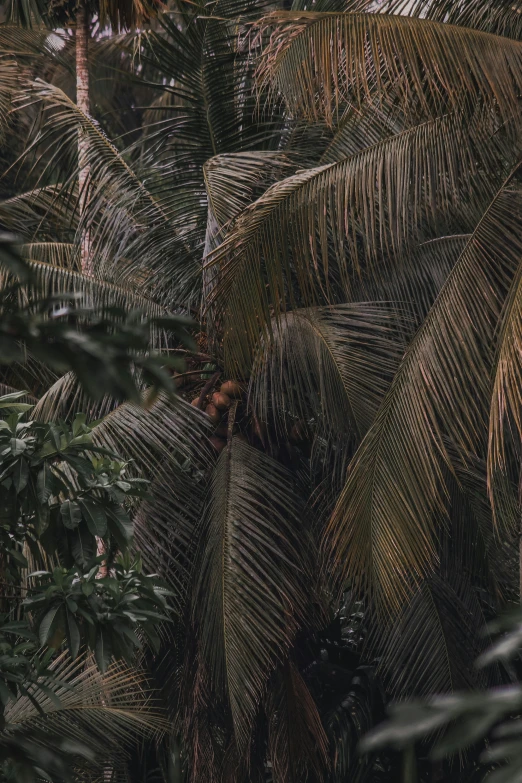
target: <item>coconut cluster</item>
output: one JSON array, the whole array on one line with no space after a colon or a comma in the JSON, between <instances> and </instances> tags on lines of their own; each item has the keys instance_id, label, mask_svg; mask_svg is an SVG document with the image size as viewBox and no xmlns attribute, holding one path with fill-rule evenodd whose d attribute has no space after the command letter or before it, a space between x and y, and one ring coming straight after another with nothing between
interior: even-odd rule
<instances>
[{"instance_id":1,"label":"coconut cluster","mask_svg":"<svg viewBox=\"0 0 522 783\"><path fill-rule=\"evenodd\" d=\"M222 383L220 389L214 392L211 397L205 408L205 412L216 429L215 433L210 439L210 441L218 453L224 448L226 444L227 430L226 426L219 426L223 417L229 409L233 400L238 400L242 398L243 391L239 383L233 380L227 380ZM197 397L192 401L192 405L197 406L201 398Z\"/></svg>"}]
</instances>

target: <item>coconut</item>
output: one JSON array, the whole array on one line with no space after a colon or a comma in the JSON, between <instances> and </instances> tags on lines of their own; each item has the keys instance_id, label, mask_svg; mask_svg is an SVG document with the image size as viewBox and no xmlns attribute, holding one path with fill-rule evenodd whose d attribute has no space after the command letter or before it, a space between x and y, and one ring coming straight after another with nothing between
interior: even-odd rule
<instances>
[{"instance_id":1,"label":"coconut","mask_svg":"<svg viewBox=\"0 0 522 783\"><path fill-rule=\"evenodd\" d=\"M215 436L211 436L209 439L211 444L217 452L219 455L226 445L227 441L224 439Z\"/></svg>"},{"instance_id":2,"label":"coconut","mask_svg":"<svg viewBox=\"0 0 522 783\"><path fill-rule=\"evenodd\" d=\"M206 406L205 411L209 418L212 423L216 425L220 423L221 417L221 413L212 402Z\"/></svg>"},{"instance_id":3,"label":"coconut","mask_svg":"<svg viewBox=\"0 0 522 783\"><path fill-rule=\"evenodd\" d=\"M218 410L225 411L230 407L231 401L230 397L226 394L222 392L215 392L212 396L212 402Z\"/></svg>"},{"instance_id":4,"label":"coconut","mask_svg":"<svg viewBox=\"0 0 522 783\"><path fill-rule=\"evenodd\" d=\"M191 401L191 405L193 406L197 406L199 402L199 396L197 396Z\"/></svg>"},{"instance_id":5,"label":"coconut","mask_svg":"<svg viewBox=\"0 0 522 783\"><path fill-rule=\"evenodd\" d=\"M220 390L222 394L226 395L231 398L236 399L240 399L242 395L242 390L240 385L236 381L230 380L224 382L221 386Z\"/></svg>"}]
</instances>

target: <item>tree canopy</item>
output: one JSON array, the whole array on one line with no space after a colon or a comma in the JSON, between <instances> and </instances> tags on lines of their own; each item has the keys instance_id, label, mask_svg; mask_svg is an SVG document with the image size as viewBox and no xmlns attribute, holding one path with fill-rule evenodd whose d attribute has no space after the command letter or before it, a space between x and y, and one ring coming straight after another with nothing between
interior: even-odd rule
<instances>
[{"instance_id":1,"label":"tree canopy","mask_svg":"<svg viewBox=\"0 0 522 783\"><path fill-rule=\"evenodd\" d=\"M44 648L45 666L75 678L79 659L101 684L124 670L136 684L144 676L155 706L150 721L144 696L144 732L123 730L101 762L104 780L179 783L377 783L415 774L419 780L511 780L500 753L482 757L481 731L468 735L476 744L457 762L426 760L434 739L424 739L405 758L371 739L359 754L359 740L382 719L390 702L501 685L518 677L518 664L472 665L489 644L483 626L521 597L520 529L522 181L519 123L522 86L522 5L516 0L174 0L168 4L10 1L0 32L0 227L18 238L18 251L4 261L0 323L0 384L16 409L0 428L8 546L1 566L28 595L17 607ZM71 775L94 782L88 748ZM464 721L468 702L451 714ZM436 728L452 720L442 710ZM134 700L132 683L121 695Z\"/></svg>"}]
</instances>

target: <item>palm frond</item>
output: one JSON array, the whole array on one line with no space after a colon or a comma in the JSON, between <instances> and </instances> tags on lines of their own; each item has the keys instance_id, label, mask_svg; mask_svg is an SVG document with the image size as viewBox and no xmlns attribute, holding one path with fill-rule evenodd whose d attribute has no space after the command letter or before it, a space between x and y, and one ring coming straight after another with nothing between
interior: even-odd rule
<instances>
[{"instance_id":1,"label":"palm frond","mask_svg":"<svg viewBox=\"0 0 522 783\"><path fill-rule=\"evenodd\" d=\"M210 429L208 419L201 412L179 398L171 399L162 394L150 409L128 403L124 403L110 413L94 428L93 439L96 444L106 448L128 460L132 460L144 478L151 480L160 476L169 481L168 472L171 465L175 472L185 459L200 466L208 466L209 452L206 435Z\"/></svg>"},{"instance_id":2,"label":"palm frond","mask_svg":"<svg viewBox=\"0 0 522 783\"><path fill-rule=\"evenodd\" d=\"M24 362L16 362L6 365L0 365L0 382L19 391L26 390L35 398L39 399L54 384L57 379L56 373L43 363L30 354L29 352L25 351Z\"/></svg>"},{"instance_id":3,"label":"palm frond","mask_svg":"<svg viewBox=\"0 0 522 783\"><path fill-rule=\"evenodd\" d=\"M272 768L273 783L285 783L305 777L311 773L320 780L328 764L328 742L317 707L303 679L293 662L287 661L281 669L277 671L270 689L265 709L268 717L268 753Z\"/></svg>"},{"instance_id":4,"label":"palm frond","mask_svg":"<svg viewBox=\"0 0 522 783\"><path fill-rule=\"evenodd\" d=\"M405 346L396 325L396 315L389 306L363 302L329 307L296 310L283 317L272 329L272 340L261 344L253 367L250 390L252 403L262 422L275 419L276 431L285 432L285 415L306 421L322 419L330 431L345 433L355 430L360 437L365 433L372 421L397 368Z\"/></svg>"},{"instance_id":5,"label":"palm frond","mask_svg":"<svg viewBox=\"0 0 522 783\"><path fill-rule=\"evenodd\" d=\"M393 96L405 111L421 109L430 117L449 110L470 110L480 99L497 106L505 120L516 113L521 80L522 43L477 30L433 21L429 19L385 14L296 13L275 12L260 21L260 34L266 36L270 30L270 40L263 53L258 75L260 83L283 95L291 111L315 120L322 118L331 123L342 114L346 105L352 102L361 103L376 96Z\"/></svg>"},{"instance_id":6,"label":"palm frond","mask_svg":"<svg viewBox=\"0 0 522 783\"><path fill-rule=\"evenodd\" d=\"M77 218L71 208L69 193L61 184L52 184L21 193L0 202L0 219L4 227L29 240L37 237L40 243L44 238L63 241L72 240L77 226Z\"/></svg>"},{"instance_id":7,"label":"palm frond","mask_svg":"<svg viewBox=\"0 0 522 783\"><path fill-rule=\"evenodd\" d=\"M256 191L264 189L276 179L281 179L292 166L291 156L284 152L261 151L225 154L213 157L206 162L203 169L208 199L208 210L221 228L227 224L254 200Z\"/></svg>"},{"instance_id":8,"label":"palm frond","mask_svg":"<svg viewBox=\"0 0 522 783\"><path fill-rule=\"evenodd\" d=\"M68 421L72 420L77 413L85 413L89 421L94 421L102 418L110 413L118 405L112 398L105 396L95 403L83 389L74 373L70 372L60 377L45 390L31 414L35 421L49 422L61 419Z\"/></svg>"},{"instance_id":9,"label":"palm frond","mask_svg":"<svg viewBox=\"0 0 522 783\"><path fill-rule=\"evenodd\" d=\"M223 315L225 360L232 367L248 368L250 356L261 329L269 329L270 318L301 305L326 304L349 300L353 294L354 283L371 275L381 275L386 263L397 266L404 262L408 244L419 240L422 228L425 239L452 232L451 209L457 210L459 231L463 218L462 193L473 193L468 219L477 217L493 195L491 176L484 177L484 171L502 170L487 133L478 126L475 147L458 118L447 116L415 127L341 161L300 172L277 183L241 214L225 240L209 257L206 268L217 267L219 280L207 305L216 304ZM241 330L233 328L236 322L241 323Z\"/></svg>"},{"instance_id":10,"label":"palm frond","mask_svg":"<svg viewBox=\"0 0 522 783\"><path fill-rule=\"evenodd\" d=\"M380 10L391 13L403 13L409 16L419 16L448 24L465 26L497 35L520 40L522 36L522 5L519 0L506 3L493 3L489 0L475 0L472 4L462 0L428 0L388 0Z\"/></svg>"},{"instance_id":11,"label":"palm frond","mask_svg":"<svg viewBox=\"0 0 522 783\"><path fill-rule=\"evenodd\" d=\"M488 678L483 669L479 670L471 664L487 646L487 641L481 632L485 622L478 598L465 578L454 574L453 580L434 575L425 581L392 624L383 626L379 631L380 641L376 649L381 670L386 674L388 686L395 697L403 698L427 696L436 693L449 693L464 689L474 689L488 684Z\"/></svg>"},{"instance_id":12,"label":"palm frond","mask_svg":"<svg viewBox=\"0 0 522 783\"><path fill-rule=\"evenodd\" d=\"M160 574L174 594L173 598L181 615L185 606L202 531L202 519L207 487L203 477L202 465L193 462L180 465L175 470L171 464L167 470L163 469L159 477L150 487L149 498L143 501L134 518L134 540L136 549L139 553L148 572Z\"/></svg>"},{"instance_id":13,"label":"palm frond","mask_svg":"<svg viewBox=\"0 0 522 783\"><path fill-rule=\"evenodd\" d=\"M80 256L80 250L78 246L73 243L61 242L30 242L19 245L20 254L28 261L39 262L55 268L64 269L77 272L81 271Z\"/></svg>"},{"instance_id":14,"label":"palm frond","mask_svg":"<svg viewBox=\"0 0 522 783\"><path fill-rule=\"evenodd\" d=\"M78 774L90 776L102 774L108 763L124 768L126 761L126 752L132 745L142 741L144 737L159 738L168 728L164 714L144 674L137 669L114 663L103 676L90 656L81 655L73 662L62 653L51 666L54 678L44 690L35 690L31 699L24 696L7 707L5 715L8 727L19 735L32 736L35 731L42 730L88 748L93 753L90 761L78 760Z\"/></svg>"},{"instance_id":15,"label":"palm frond","mask_svg":"<svg viewBox=\"0 0 522 783\"><path fill-rule=\"evenodd\" d=\"M210 676L218 694L228 695L239 753L244 752L248 744L254 718L266 689L269 676L292 642L307 601L306 576L306 540L301 503L290 476L278 463L235 437L220 455L213 475L207 515L208 533L202 553L199 582L194 603L194 618L199 626L203 656L208 663Z\"/></svg>"},{"instance_id":16,"label":"palm frond","mask_svg":"<svg viewBox=\"0 0 522 783\"><path fill-rule=\"evenodd\" d=\"M45 177L51 176L53 169L59 165L63 168L68 154L70 163L66 165L66 183L75 183L77 175L77 135L80 128L87 140L86 157L89 173L87 206L77 231L89 231L94 269L98 275L123 284L128 280L138 283L146 294L159 293L165 298L169 293L177 268L181 277L178 281L181 299L185 297L181 284L191 274L186 262L190 250L160 202L154 196L94 120L81 112L63 91L52 85L37 81L31 85L21 99L21 108L33 102L41 102L43 106L41 127L25 154L29 155L35 146L46 151ZM165 287L161 273L169 272L169 286Z\"/></svg>"},{"instance_id":17,"label":"palm frond","mask_svg":"<svg viewBox=\"0 0 522 783\"><path fill-rule=\"evenodd\" d=\"M445 486L441 469L443 462L451 467L451 459L444 444L445 436L459 449L473 453L486 436L490 388L489 374L493 359L496 327L522 251L519 219L522 193L515 171L495 197L471 236L428 315L410 344L373 424L355 457L344 489L328 526L327 546L341 580L350 579L360 588L370 591L378 601L397 607L412 585L435 561L434 528L445 515Z\"/></svg>"}]
</instances>

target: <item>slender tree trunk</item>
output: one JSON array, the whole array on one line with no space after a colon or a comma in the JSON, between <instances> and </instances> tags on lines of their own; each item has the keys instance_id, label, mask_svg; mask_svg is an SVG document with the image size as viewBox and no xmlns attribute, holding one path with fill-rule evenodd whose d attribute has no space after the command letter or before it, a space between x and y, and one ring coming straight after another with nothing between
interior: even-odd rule
<instances>
[{"instance_id":1,"label":"slender tree trunk","mask_svg":"<svg viewBox=\"0 0 522 783\"><path fill-rule=\"evenodd\" d=\"M77 12L76 24L76 99L78 108L85 114L90 114L88 53L89 33L89 15L84 3L80 2ZM88 139L80 129L78 139L78 153L79 175L78 179L79 191L79 219L83 219L87 200L87 186L89 178L88 151ZM92 275L90 252L90 233L86 230L82 232L80 243L80 250L81 266L83 274Z\"/></svg>"}]
</instances>

